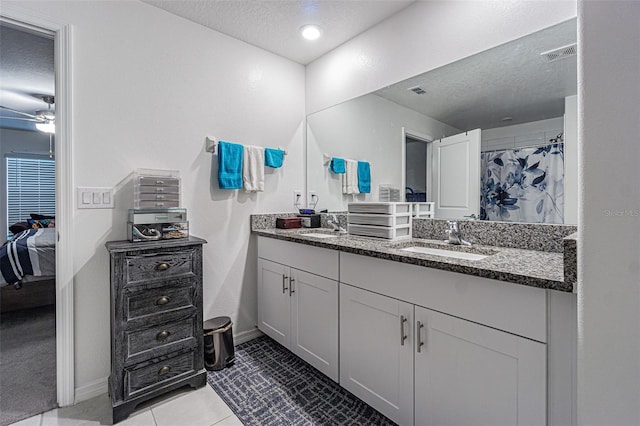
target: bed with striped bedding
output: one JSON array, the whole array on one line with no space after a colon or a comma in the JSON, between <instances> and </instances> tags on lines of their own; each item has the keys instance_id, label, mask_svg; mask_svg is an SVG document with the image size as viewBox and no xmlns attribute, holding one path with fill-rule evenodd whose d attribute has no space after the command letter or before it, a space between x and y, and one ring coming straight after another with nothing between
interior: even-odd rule
<instances>
[{"instance_id":1,"label":"bed with striped bedding","mask_svg":"<svg viewBox=\"0 0 640 426\"><path fill-rule=\"evenodd\" d=\"M43 229L30 229L15 235L13 239L0 248L0 286L13 285L19 289L23 280L32 277L51 276L55 275L55 228L45 228Z\"/></svg>"}]
</instances>

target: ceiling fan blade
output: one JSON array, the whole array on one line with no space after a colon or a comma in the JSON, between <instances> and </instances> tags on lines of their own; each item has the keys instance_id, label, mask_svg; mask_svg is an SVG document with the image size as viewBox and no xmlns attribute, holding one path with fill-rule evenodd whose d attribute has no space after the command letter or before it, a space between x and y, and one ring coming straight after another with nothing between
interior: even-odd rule
<instances>
[{"instance_id":1,"label":"ceiling fan blade","mask_svg":"<svg viewBox=\"0 0 640 426\"><path fill-rule=\"evenodd\" d=\"M41 122L43 121L31 118L28 118L14 117L0 116L0 119L8 119L24 121L35 122Z\"/></svg>"},{"instance_id":2,"label":"ceiling fan blade","mask_svg":"<svg viewBox=\"0 0 640 426\"><path fill-rule=\"evenodd\" d=\"M29 117L30 118L36 118L35 115L30 114L10 108L0 105L0 108L25 116Z\"/></svg>"}]
</instances>

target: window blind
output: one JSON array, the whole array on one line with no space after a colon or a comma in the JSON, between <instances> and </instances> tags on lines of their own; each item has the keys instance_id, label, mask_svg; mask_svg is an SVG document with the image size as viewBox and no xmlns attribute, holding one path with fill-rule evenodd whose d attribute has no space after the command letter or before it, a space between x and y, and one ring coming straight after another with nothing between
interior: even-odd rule
<instances>
[{"instance_id":1,"label":"window blind","mask_svg":"<svg viewBox=\"0 0 640 426\"><path fill-rule=\"evenodd\" d=\"M55 216L55 161L49 159L6 157L7 180L7 218L6 231L9 239L12 235L8 229L13 223L26 221L31 213L35 213Z\"/></svg>"}]
</instances>

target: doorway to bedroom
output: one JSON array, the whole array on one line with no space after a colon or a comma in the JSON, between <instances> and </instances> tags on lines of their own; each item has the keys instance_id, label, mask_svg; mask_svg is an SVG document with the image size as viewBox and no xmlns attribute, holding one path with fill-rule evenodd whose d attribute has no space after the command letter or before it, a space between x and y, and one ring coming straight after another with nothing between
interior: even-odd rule
<instances>
[{"instance_id":1,"label":"doorway to bedroom","mask_svg":"<svg viewBox=\"0 0 640 426\"><path fill-rule=\"evenodd\" d=\"M57 406L56 361L56 337L55 222L56 200L55 151L55 118L54 35L0 22L0 153L1 157L0 218L0 333L0 425L6 425L48 410Z\"/></svg>"}]
</instances>

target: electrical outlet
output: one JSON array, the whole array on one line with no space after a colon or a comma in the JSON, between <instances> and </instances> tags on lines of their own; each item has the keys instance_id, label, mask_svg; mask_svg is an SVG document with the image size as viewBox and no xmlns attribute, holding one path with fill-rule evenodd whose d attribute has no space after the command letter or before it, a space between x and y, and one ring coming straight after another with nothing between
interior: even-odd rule
<instances>
[{"instance_id":1,"label":"electrical outlet","mask_svg":"<svg viewBox=\"0 0 640 426\"><path fill-rule=\"evenodd\" d=\"M299 209L302 205L302 191L300 190L294 190L294 197L293 201L294 209Z\"/></svg>"},{"instance_id":2,"label":"electrical outlet","mask_svg":"<svg viewBox=\"0 0 640 426\"><path fill-rule=\"evenodd\" d=\"M318 197L316 191L309 190L307 196L307 208L311 209L315 209L316 206L318 202Z\"/></svg>"}]
</instances>

